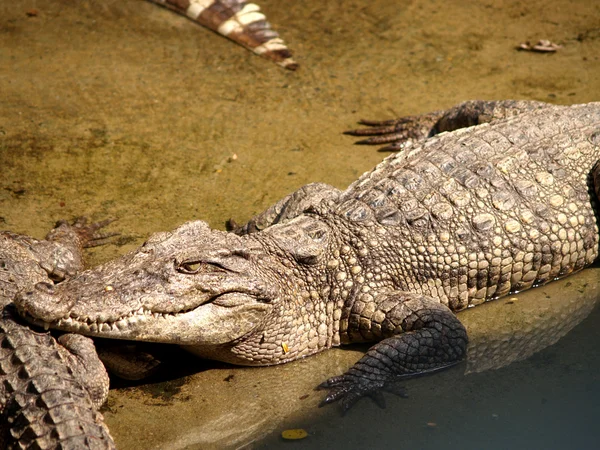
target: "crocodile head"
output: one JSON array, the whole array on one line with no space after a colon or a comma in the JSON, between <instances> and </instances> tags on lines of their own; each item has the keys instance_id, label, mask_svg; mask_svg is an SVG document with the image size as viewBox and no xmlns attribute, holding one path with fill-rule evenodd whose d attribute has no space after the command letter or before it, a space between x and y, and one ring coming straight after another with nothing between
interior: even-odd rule
<instances>
[{"instance_id":1,"label":"crocodile head","mask_svg":"<svg viewBox=\"0 0 600 450\"><path fill-rule=\"evenodd\" d=\"M38 283L35 288L19 294L15 300L18 309L25 318L37 325L94 336L118 339L149 341L210 348L250 339L264 340L265 329L276 323L287 329L307 296L301 293L307 289L298 267L313 267L326 244L326 234L292 227L277 226L265 232L242 236L211 229L203 221L188 222L174 231L155 234L138 249L59 284ZM277 330L278 335L294 333L293 329Z\"/></svg>"}]
</instances>

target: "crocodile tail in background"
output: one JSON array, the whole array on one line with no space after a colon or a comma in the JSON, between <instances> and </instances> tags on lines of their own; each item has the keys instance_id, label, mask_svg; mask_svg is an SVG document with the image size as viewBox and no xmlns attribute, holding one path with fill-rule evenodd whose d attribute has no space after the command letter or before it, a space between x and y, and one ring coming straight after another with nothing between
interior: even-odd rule
<instances>
[{"instance_id":1,"label":"crocodile tail in background","mask_svg":"<svg viewBox=\"0 0 600 450\"><path fill-rule=\"evenodd\" d=\"M297 69L298 65L292 58L292 54L284 42L266 19L265 15L261 13L258 5L242 0L149 0L152 2L177 12L222 35L247 48L259 55L275 62L286 69L293 70Z\"/></svg>"}]
</instances>

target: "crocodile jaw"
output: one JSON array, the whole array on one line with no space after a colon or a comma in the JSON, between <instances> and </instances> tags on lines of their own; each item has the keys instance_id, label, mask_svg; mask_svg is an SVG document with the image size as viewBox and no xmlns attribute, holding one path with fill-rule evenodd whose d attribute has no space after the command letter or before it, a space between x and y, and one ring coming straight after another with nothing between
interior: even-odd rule
<instances>
[{"instance_id":1,"label":"crocodile jaw","mask_svg":"<svg viewBox=\"0 0 600 450\"><path fill-rule=\"evenodd\" d=\"M35 317L27 312L21 305L20 311L29 321L46 329L50 328L97 337L156 342L184 345L216 345L228 343L252 332L272 309L271 305L258 302L250 296L242 293L230 293L220 296L227 299L202 305L190 311L177 313L158 313L141 307L136 311L116 320L108 321L81 319L70 315L48 322Z\"/></svg>"}]
</instances>

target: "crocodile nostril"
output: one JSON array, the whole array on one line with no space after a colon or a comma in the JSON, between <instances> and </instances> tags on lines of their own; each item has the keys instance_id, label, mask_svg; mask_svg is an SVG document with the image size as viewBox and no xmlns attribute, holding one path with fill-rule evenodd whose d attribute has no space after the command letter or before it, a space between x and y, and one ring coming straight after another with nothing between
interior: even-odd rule
<instances>
[{"instance_id":1,"label":"crocodile nostril","mask_svg":"<svg viewBox=\"0 0 600 450\"><path fill-rule=\"evenodd\" d=\"M43 293L48 294L54 294L55 292L55 287L53 284L45 282L39 282L35 285L35 289Z\"/></svg>"}]
</instances>

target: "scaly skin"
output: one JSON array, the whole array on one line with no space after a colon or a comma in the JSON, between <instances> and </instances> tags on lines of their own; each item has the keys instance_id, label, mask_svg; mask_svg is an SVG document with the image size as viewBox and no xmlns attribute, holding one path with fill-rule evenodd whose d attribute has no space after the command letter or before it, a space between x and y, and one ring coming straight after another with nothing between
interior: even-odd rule
<instances>
[{"instance_id":1,"label":"scaly skin","mask_svg":"<svg viewBox=\"0 0 600 450\"><path fill-rule=\"evenodd\" d=\"M82 246L103 243L106 236L96 233L105 223L86 225L84 221L78 221L73 225L62 222L42 241L8 232L0 232L0 448L83 449L115 449L114 443L98 410L108 395L108 376L96 353L93 342L84 336L71 334L63 335L56 340L49 333L38 333L19 323L12 311L11 301L18 292L34 285L47 286L83 270Z\"/></svg>"},{"instance_id":2,"label":"scaly skin","mask_svg":"<svg viewBox=\"0 0 600 450\"><path fill-rule=\"evenodd\" d=\"M401 153L393 154L342 192L325 185L309 185L290 195L237 230L240 235L212 230L203 222L190 222L169 233L155 234L138 250L49 289L43 285L22 294L16 302L22 314L37 323L89 335L180 344L198 355L238 364L261 365L283 363L345 343L378 341L348 372L321 385L330 390L323 403L340 400L346 408L363 395L376 396L377 391L397 379L437 371L463 360L467 343L466 331L453 312L563 277L592 263L597 258L599 240L597 203L600 180L600 104L554 106L536 102L503 101L499 102L468 102L449 110L388 123L374 134L393 133L376 141L413 140Z\"/></svg>"}]
</instances>

